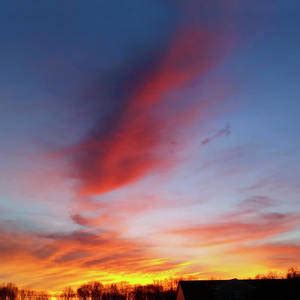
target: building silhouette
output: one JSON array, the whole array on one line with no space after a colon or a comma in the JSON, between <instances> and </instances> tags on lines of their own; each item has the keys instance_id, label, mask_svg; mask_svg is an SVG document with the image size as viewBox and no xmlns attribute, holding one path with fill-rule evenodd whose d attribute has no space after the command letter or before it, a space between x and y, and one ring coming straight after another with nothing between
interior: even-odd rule
<instances>
[{"instance_id":1,"label":"building silhouette","mask_svg":"<svg viewBox=\"0 0 300 300\"><path fill-rule=\"evenodd\" d=\"M248 280L240 280L234 279L232 280L208 280L186 281L180 281L177 290L176 300L270 300L293 300L300 299L300 280L274 279Z\"/></svg>"}]
</instances>

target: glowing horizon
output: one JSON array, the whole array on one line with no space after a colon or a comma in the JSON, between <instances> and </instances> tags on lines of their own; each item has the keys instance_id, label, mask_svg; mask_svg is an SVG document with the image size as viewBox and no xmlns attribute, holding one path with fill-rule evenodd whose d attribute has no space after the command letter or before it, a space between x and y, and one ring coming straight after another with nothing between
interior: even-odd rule
<instances>
[{"instance_id":1,"label":"glowing horizon","mask_svg":"<svg viewBox=\"0 0 300 300\"><path fill-rule=\"evenodd\" d=\"M300 45L297 32L299 4L292 0L282 4L265 4L258 1L179 1L134 1L107 3L74 1L73 5L51 1L16 5L12 3L1 4L0 12L4 25L0 31L3 42L1 51L0 116L1 139L0 150L0 282L13 282L19 286L56 292L67 286L77 286L83 283L96 280L105 283L125 281L134 284L172 278L246 278L270 271L285 273L288 268L300 266L300 193L299 115L300 111L297 62Z\"/></svg>"}]
</instances>

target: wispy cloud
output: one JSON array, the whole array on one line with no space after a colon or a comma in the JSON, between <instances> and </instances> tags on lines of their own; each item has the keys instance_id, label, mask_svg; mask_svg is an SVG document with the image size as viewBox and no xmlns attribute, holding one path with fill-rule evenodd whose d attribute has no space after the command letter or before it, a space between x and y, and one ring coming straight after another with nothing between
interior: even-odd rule
<instances>
[{"instance_id":1,"label":"wispy cloud","mask_svg":"<svg viewBox=\"0 0 300 300\"><path fill-rule=\"evenodd\" d=\"M248 220L244 221L240 220L226 221L218 221L211 224L192 227L175 231L187 237L192 238L192 243L199 246L215 246L221 244L228 244L242 242L262 240L263 239L269 238L288 231L294 228L296 222L299 216L275 213L273 214L264 214L252 220Z\"/></svg>"},{"instance_id":2,"label":"wispy cloud","mask_svg":"<svg viewBox=\"0 0 300 300\"><path fill-rule=\"evenodd\" d=\"M232 249L228 251L228 255L238 255L244 258L253 262L258 261L263 262L265 266L269 269L287 270L287 268L292 267L297 267L300 262L300 244L296 242L276 242L271 243L263 243L250 246L244 246L237 248Z\"/></svg>"},{"instance_id":3,"label":"wispy cloud","mask_svg":"<svg viewBox=\"0 0 300 300\"><path fill-rule=\"evenodd\" d=\"M173 231L173 233L190 239L192 245L197 246L206 246L229 245L250 242L255 242L279 235L280 234L288 232L297 228L300 224L299 213L290 213L268 212L264 211L265 208L271 208L273 205L273 201L267 197L258 196L249 199L238 206L239 208L226 214L222 215L208 223L178 229Z\"/></svg>"}]
</instances>

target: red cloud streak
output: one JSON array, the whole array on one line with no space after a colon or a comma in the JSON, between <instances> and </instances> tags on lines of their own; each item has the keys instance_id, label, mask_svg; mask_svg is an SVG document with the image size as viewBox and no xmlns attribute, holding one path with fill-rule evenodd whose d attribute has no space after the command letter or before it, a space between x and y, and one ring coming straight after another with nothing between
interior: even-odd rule
<instances>
[{"instance_id":1,"label":"red cloud streak","mask_svg":"<svg viewBox=\"0 0 300 300\"><path fill-rule=\"evenodd\" d=\"M147 78L133 87L133 92L126 101L126 106L122 111L112 131L104 137L100 135L89 136L76 147L72 151L75 156L76 173L81 182L80 191L81 196L87 196L104 193L138 180L152 171L160 170L171 165L169 158L171 140L174 136L177 129L186 128L195 116L195 111L203 113L207 102L201 101L190 103L186 101L182 102L169 94L187 86L193 80L203 77L218 62L221 39L214 34L203 32L187 31L179 34L170 44L165 54L151 71L146 74L142 74L142 78Z\"/></svg>"}]
</instances>

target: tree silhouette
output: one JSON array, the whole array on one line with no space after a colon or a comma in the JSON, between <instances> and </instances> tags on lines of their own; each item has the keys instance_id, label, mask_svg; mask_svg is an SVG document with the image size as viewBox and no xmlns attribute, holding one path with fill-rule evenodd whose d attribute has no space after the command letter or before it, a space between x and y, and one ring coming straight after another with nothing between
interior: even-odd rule
<instances>
[{"instance_id":1,"label":"tree silhouette","mask_svg":"<svg viewBox=\"0 0 300 300\"><path fill-rule=\"evenodd\" d=\"M9 283L4 286L0 287L0 299L3 300L7 300L5 299L12 300L16 300L18 295L18 288L14 285L15 284Z\"/></svg>"},{"instance_id":2,"label":"tree silhouette","mask_svg":"<svg viewBox=\"0 0 300 300\"><path fill-rule=\"evenodd\" d=\"M288 269L286 277L288 279L300 279L300 275L296 268L292 267Z\"/></svg>"},{"instance_id":3,"label":"tree silhouette","mask_svg":"<svg viewBox=\"0 0 300 300\"><path fill-rule=\"evenodd\" d=\"M61 295L61 299L62 298L65 300L71 300L75 298L76 294L72 288L68 287L64 289Z\"/></svg>"},{"instance_id":4,"label":"tree silhouette","mask_svg":"<svg viewBox=\"0 0 300 300\"><path fill-rule=\"evenodd\" d=\"M88 284L83 284L85 285L81 285L77 290L77 294L78 298L82 300L86 300L90 298L91 294L91 286Z\"/></svg>"},{"instance_id":5,"label":"tree silhouette","mask_svg":"<svg viewBox=\"0 0 300 300\"><path fill-rule=\"evenodd\" d=\"M101 298L103 290L103 284L99 282L93 282L88 285L90 285L91 295L92 300L101 300Z\"/></svg>"}]
</instances>

